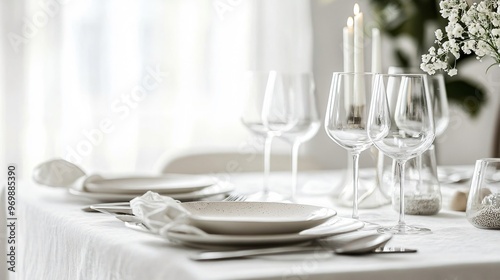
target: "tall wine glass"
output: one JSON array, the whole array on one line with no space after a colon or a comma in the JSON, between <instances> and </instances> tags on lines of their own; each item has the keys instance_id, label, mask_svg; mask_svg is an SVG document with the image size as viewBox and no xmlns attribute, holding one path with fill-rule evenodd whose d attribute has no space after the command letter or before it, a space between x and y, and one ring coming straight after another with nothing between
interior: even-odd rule
<instances>
[{"instance_id":1,"label":"tall wine glass","mask_svg":"<svg viewBox=\"0 0 500 280\"><path fill-rule=\"evenodd\" d=\"M421 154L429 148L434 140L435 133L432 106L426 76L417 74L376 74L375 79L373 93L368 120L368 135L378 149L396 161L399 173L399 221L397 226L380 228L378 232L388 232L396 234L414 234L429 233L430 229L407 225L405 221L405 197L404 193L405 169L405 164L408 160ZM389 107L389 99L394 96L396 100L394 108Z\"/></svg>"},{"instance_id":2,"label":"tall wine glass","mask_svg":"<svg viewBox=\"0 0 500 280\"><path fill-rule=\"evenodd\" d=\"M261 191L251 196L251 200L266 201L279 201L285 199L280 195L270 191L269 185L270 162L272 142L275 137L280 135L283 131L288 130L295 125L296 121L291 119L294 115L290 113L292 100L290 91L284 90L282 75L275 71L253 71L245 74L243 87L247 96L247 101L241 119L242 122L249 130L257 135L265 138L264 147L264 177L263 186Z\"/></svg>"},{"instance_id":3,"label":"tall wine glass","mask_svg":"<svg viewBox=\"0 0 500 280\"><path fill-rule=\"evenodd\" d=\"M287 130L282 133L281 137L292 144L292 178L291 201L295 201L295 196L297 188L298 158L299 151L301 144L311 139L318 132L320 125L320 120L316 104L314 79L312 73L291 73L284 76L284 84L285 90L289 90L292 94L293 100L291 107L293 108L290 112L295 115L291 119L296 119L296 125Z\"/></svg>"},{"instance_id":4,"label":"tall wine glass","mask_svg":"<svg viewBox=\"0 0 500 280\"><path fill-rule=\"evenodd\" d=\"M372 143L368 136L367 126L368 116L368 109L371 100L373 75L368 73L347 73L335 72L332 77L331 87L325 120L325 129L328 136L336 143L345 149L348 150L352 158L353 172L353 207L352 218L359 219L358 208L358 165L360 153L370 147Z\"/></svg>"},{"instance_id":5,"label":"tall wine glass","mask_svg":"<svg viewBox=\"0 0 500 280\"><path fill-rule=\"evenodd\" d=\"M443 74L426 75L421 69L415 68L410 68L390 66L388 70L388 74L423 74L427 77L429 85L429 91L432 101L433 115L434 117L436 138L443 134L448 126L449 122L449 107L444 77Z\"/></svg>"},{"instance_id":6,"label":"tall wine glass","mask_svg":"<svg viewBox=\"0 0 500 280\"><path fill-rule=\"evenodd\" d=\"M449 120L449 108L444 77L443 74L426 75L420 68L411 68L397 67L391 66L388 71L389 74L424 74L427 79L429 87L429 93L432 101L431 105L433 109L433 113L436 139L443 134L448 126ZM427 153L424 153L412 159L406 164L407 168L407 172L406 173L407 179L417 182L416 188L423 194L434 192L441 201L441 195L438 176L437 178L437 163L434 164L434 170L425 167L423 163L426 162L436 162L434 157L430 156L436 152L431 152ZM428 149L431 151L436 149L434 145Z\"/></svg>"}]
</instances>

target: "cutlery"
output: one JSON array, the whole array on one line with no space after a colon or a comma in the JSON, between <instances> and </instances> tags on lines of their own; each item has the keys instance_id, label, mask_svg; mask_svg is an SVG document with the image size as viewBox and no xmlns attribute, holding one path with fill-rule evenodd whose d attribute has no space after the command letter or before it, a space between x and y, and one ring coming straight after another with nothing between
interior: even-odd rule
<instances>
[{"instance_id":1,"label":"cutlery","mask_svg":"<svg viewBox=\"0 0 500 280\"><path fill-rule=\"evenodd\" d=\"M146 233L153 234L150 230L150 228L143 223L139 221L135 221L131 220L132 221L127 221L127 219L120 217L116 217L120 220L123 221L126 227L131 229Z\"/></svg>"},{"instance_id":2,"label":"cutlery","mask_svg":"<svg viewBox=\"0 0 500 280\"><path fill-rule=\"evenodd\" d=\"M251 249L232 251L223 251L203 252L190 256L191 259L197 261L215 260L230 259L240 258L252 256L266 255L282 253L288 253L303 252L314 251L319 249L319 247L290 246L286 246L282 247L277 247L265 248Z\"/></svg>"},{"instance_id":3,"label":"cutlery","mask_svg":"<svg viewBox=\"0 0 500 280\"><path fill-rule=\"evenodd\" d=\"M232 202L245 201L247 199L245 195L243 195L235 193L231 193L224 199L221 201L228 201Z\"/></svg>"},{"instance_id":4,"label":"cutlery","mask_svg":"<svg viewBox=\"0 0 500 280\"><path fill-rule=\"evenodd\" d=\"M85 212L102 212L104 211L112 213L121 214L132 214L129 202L114 202L112 203L106 203L94 204L87 206L83 207L81 210ZM230 194L224 199L221 201L229 201L231 202L244 201L248 198L244 195L235 193Z\"/></svg>"},{"instance_id":5,"label":"cutlery","mask_svg":"<svg viewBox=\"0 0 500 280\"><path fill-rule=\"evenodd\" d=\"M119 206L110 206L106 205L100 208L98 204L94 205L87 207L96 212L107 214L113 216L124 223L126 227L134 229L145 232L151 233L149 227L145 224L138 217L134 216L129 206L128 205L128 209L130 209L130 213L124 213L109 211L108 210ZM84 211L87 208L83 208ZM120 203L115 203L118 204Z\"/></svg>"},{"instance_id":6,"label":"cutlery","mask_svg":"<svg viewBox=\"0 0 500 280\"><path fill-rule=\"evenodd\" d=\"M396 247L383 247L393 236L389 234L372 234L367 236L350 241L344 245L335 248L326 242L321 241L315 246L287 246L264 248L239 250L235 251L217 251L203 252L190 256L191 260L199 261L233 259L254 256L267 255L285 253L309 252L314 251L332 251L337 254L348 254L355 255L375 253L404 253L417 252L417 249L412 249Z\"/></svg>"},{"instance_id":7,"label":"cutlery","mask_svg":"<svg viewBox=\"0 0 500 280\"><path fill-rule=\"evenodd\" d=\"M417 249L406 248L402 247L379 247L372 252L375 253L413 253L417 252Z\"/></svg>"},{"instance_id":8,"label":"cutlery","mask_svg":"<svg viewBox=\"0 0 500 280\"><path fill-rule=\"evenodd\" d=\"M372 253L376 249L383 246L392 238L392 234L369 234L371 235L364 236L348 242L347 243L334 249L335 254L361 254ZM319 242L323 247L328 248L330 244L326 241L320 240Z\"/></svg>"},{"instance_id":9,"label":"cutlery","mask_svg":"<svg viewBox=\"0 0 500 280\"><path fill-rule=\"evenodd\" d=\"M321 247L282 247L264 248L244 250L234 251L205 252L204 252L190 256L191 259L197 261L219 260L230 259L234 259L255 256L259 256L276 254L293 253L308 252L321 251L325 251L325 249ZM397 247L380 247L372 251L363 253L364 254L373 254L396 253L414 253L418 250L409 248ZM357 253L352 255L362 255ZM344 253L345 255L349 255L348 253ZM335 253L340 254L338 253L334 251Z\"/></svg>"},{"instance_id":10,"label":"cutlery","mask_svg":"<svg viewBox=\"0 0 500 280\"><path fill-rule=\"evenodd\" d=\"M131 215L132 211L129 202L117 202L115 203L107 203L95 204L84 207L80 210L87 212L103 212L110 213L123 214L127 214Z\"/></svg>"}]
</instances>

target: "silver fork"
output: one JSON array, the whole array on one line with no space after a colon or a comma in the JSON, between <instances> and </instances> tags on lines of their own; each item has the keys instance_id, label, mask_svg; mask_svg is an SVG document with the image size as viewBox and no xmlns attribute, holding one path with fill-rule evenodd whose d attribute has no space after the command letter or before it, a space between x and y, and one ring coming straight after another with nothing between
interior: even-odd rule
<instances>
[{"instance_id":1,"label":"silver fork","mask_svg":"<svg viewBox=\"0 0 500 280\"><path fill-rule=\"evenodd\" d=\"M244 201L248 198L246 196L241 194L235 193L231 193L224 199L221 201L237 202Z\"/></svg>"}]
</instances>

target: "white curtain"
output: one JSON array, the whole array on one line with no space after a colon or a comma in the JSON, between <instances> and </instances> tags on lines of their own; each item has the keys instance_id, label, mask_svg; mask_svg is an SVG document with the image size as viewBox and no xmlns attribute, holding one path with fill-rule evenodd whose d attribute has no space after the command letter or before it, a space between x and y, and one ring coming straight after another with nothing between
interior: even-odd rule
<instances>
[{"instance_id":1,"label":"white curtain","mask_svg":"<svg viewBox=\"0 0 500 280\"><path fill-rule=\"evenodd\" d=\"M251 136L239 122L242 100L238 86L238 79L243 71L250 69L312 70L312 32L309 0L280 1L205 0L152 0L146 1L124 0L6 0L1 2L0 25L3 34L8 35L0 47L0 80L2 115L2 153L7 163L17 163L25 176L29 176L33 167L38 163L53 157L62 157L82 166L87 172L149 172L160 166L163 158L182 149L197 148L237 148Z\"/></svg>"}]
</instances>

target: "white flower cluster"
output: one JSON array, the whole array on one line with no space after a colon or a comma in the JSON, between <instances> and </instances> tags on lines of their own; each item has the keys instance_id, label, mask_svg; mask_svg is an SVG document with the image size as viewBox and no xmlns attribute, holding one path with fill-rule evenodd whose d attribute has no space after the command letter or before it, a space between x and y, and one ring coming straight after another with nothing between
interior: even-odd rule
<instances>
[{"instance_id":1,"label":"white flower cluster","mask_svg":"<svg viewBox=\"0 0 500 280\"><path fill-rule=\"evenodd\" d=\"M496 64L500 64L500 0L484 0L478 3L474 3L469 6L466 0L442 0L440 3L440 10L442 17L449 20L445 30L436 30L435 34L437 47L431 47L427 54L422 55L421 69L432 75L438 70L442 70L446 72L451 76L456 75L457 71L455 61L460 58L460 50L467 54L474 53L479 61L485 56L491 56L496 62ZM451 60L454 65L449 65Z\"/></svg>"}]
</instances>

